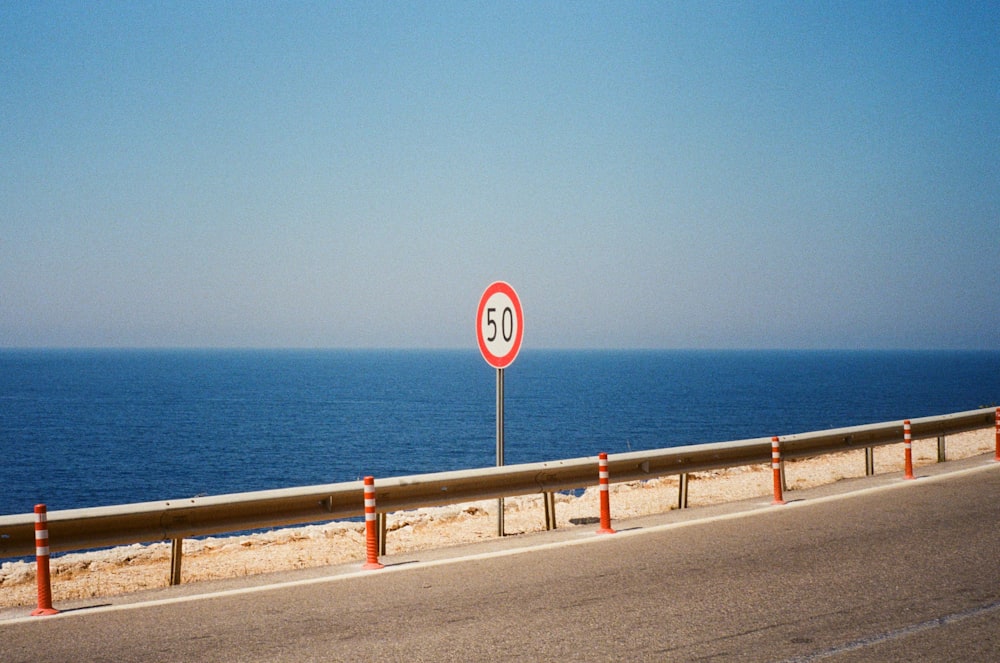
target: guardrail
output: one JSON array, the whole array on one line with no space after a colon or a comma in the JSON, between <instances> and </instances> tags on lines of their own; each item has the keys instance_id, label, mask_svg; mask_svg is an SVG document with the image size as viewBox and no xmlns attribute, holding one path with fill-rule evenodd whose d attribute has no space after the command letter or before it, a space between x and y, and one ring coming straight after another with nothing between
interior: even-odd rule
<instances>
[{"instance_id":1,"label":"guardrail","mask_svg":"<svg viewBox=\"0 0 1000 663\"><path fill-rule=\"evenodd\" d=\"M49 548L53 553L118 545L173 540L178 583L180 541L190 537L325 521L364 515L363 481L103 507L52 511L48 513ZM563 460L388 478L376 481L379 513L504 497L577 489L599 484L596 456ZM771 441L770 437L608 455L608 467L613 483L771 462ZM784 436L780 438L782 459L793 459L902 442L903 421L881 423ZM993 426L997 416L995 407L911 420L912 439L925 439ZM35 552L34 514L0 516L0 558L29 556Z\"/></svg>"}]
</instances>

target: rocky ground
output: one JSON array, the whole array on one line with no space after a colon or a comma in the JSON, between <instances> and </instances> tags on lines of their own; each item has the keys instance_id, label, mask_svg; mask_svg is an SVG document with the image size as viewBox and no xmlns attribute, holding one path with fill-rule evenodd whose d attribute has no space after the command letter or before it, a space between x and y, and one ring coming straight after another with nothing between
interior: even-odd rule
<instances>
[{"instance_id":1,"label":"rocky ground","mask_svg":"<svg viewBox=\"0 0 1000 663\"><path fill-rule=\"evenodd\" d=\"M332 522L324 524L280 529L252 535L184 540L183 583L365 560L364 524L357 522ZM51 560L53 602L57 608L60 600L109 596L168 585L170 561L169 542L58 556ZM387 555L478 541L496 536L496 500L388 514ZM772 493L772 474L768 464L692 474L689 484L689 507L767 495ZM611 512L615 521L667 511L678 506L678 477L664 477L647 481L613 484L610 492ZM864 475L865 463L863 449L785 463L787 489L794 490ZM0 565L0 607L33 606L37 602L34 563L8 562ZM591 488L579 495L556 494L557 527L594 527L599 512L597 488ZM541 495L505 499L505 530L509 535L544 530L544 507ZM947 437L948 459L962 458L994 451L995 437L992 428ZM901 444L877 448L875 455L877 473L902 472L904 455ZM916 467L937 462L937 442L932 439L913 442L913 456Z\"/></svg>"}]
</instances>

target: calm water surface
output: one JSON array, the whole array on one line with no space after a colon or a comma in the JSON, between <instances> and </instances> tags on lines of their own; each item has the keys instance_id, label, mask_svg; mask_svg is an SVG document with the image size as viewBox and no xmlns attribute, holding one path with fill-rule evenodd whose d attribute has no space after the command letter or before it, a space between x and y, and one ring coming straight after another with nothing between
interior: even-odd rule
<instances>
[{"instance_id":1,"label":"calm water surface","mask_svg":"<svg viewBox=\"0 0 1000 663\"><path fill-rule=\"evenodd\" d=\"M495 465L495 372L473 351L19 351L0 351L0 514L29 512L35 503L46 502L51 510L346 481L367 475L388 476ZM505 461L509 464L792 433L974 409L1000 402L1000 352L524 351L505 373Z\"/></svg>"}]
</instances>

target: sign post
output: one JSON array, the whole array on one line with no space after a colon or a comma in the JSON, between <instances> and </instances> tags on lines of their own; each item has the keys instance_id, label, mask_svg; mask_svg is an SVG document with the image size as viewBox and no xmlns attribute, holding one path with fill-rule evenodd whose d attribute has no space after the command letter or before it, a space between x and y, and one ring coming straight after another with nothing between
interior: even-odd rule
<instances>
[{"instance_id":1,"label":"sign post","mask_svg":"<svg viewBox=\"0 0 1000 663\"><path fill-rule=\"evenodd\" d=\"M512 363L518 354L523 336L523 314L518 296L510 285L500 280L491 284L484 292L480 300L477 313L477 339L480 350L485 360L497 370L496 433L497 466L504 466L504 369ZM504 537L504 504L502 496L498 501L498 536Z\"/></svg>"}]
</instances>

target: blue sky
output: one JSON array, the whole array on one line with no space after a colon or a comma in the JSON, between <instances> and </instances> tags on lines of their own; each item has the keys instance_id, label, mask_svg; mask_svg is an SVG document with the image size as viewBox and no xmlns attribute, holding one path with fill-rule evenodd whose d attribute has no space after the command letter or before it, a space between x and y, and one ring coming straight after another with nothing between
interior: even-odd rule
<instances>
[{"instance_id":1,"label":"blue sky","mask_svg":"<svg viewBox=\"0 0 1000 663\"><path fill-rule=\"evenodd\" d=\"M525 307L525 348L1000 348L1000 10L995 3L694 2L672 3L28 3L0 0L0 347L474 347L478 297L494 279L511 282Z\"/></svg>"}]
</instances>

